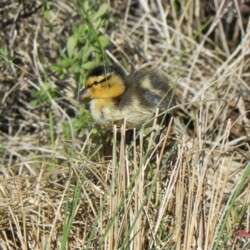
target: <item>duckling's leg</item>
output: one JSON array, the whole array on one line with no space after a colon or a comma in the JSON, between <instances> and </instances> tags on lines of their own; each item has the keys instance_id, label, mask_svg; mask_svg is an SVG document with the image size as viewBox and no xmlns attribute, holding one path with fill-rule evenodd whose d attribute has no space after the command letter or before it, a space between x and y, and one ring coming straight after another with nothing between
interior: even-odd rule
<instances>
[{"instance_id":1,"label":"duckling's leg","mask_svg":"<svg viewBox=\"0 0 250 250\"><path fill-rule=\"evenodd\" d=\"M110 160L112 157L112 138L113 136L111 131L106 132L108 133L102 134L102 152L105 160Z\"/></svg>"},{"instance_id":2,"label":"duckling's leg","mask_svg":"<svg viewBox=\"0 0 250 250\"><path fill-rule=\"evenodd\" d=\"M135 130L131 129L127 130L126 129L125 136L125 141L126 145L130 145L133 140L134 140ZM120 142L123 135L122 136L122 132L119 131L117 134L117 141Z\"/></svg>"},{"instance_id":3,"label":"duckling's leg","mask_svg":"<svg viewBox=\"0 0 250 250\"><path fill-rule=\"evenodd\" d=\"M136 131L134 130L127 130L126 133L126 144L129 145L130 145L133 140L134 140L135 134Z\"/></svg>"}]
</instances>

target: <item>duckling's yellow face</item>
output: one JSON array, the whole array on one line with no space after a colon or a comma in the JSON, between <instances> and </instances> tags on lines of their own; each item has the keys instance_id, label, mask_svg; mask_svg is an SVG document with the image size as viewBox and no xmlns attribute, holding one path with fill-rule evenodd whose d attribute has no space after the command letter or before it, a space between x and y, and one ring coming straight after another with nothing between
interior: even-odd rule
<instances>
[{"instance_id":1,"label":"duckling's yellow face","mask_svg":"<svg viewBox=\"0 0 250 250\"><path fill-rule=\"evenodd\" d=\"M85 87L80 93L80 98L102 99L109 98L114 98L119 96L123 94L126 88L125 80L123 72L117 72L112 66L105 68L103 66L99 66L92 71L87 78L86 82Z\"/></svg>"}]
</instances>

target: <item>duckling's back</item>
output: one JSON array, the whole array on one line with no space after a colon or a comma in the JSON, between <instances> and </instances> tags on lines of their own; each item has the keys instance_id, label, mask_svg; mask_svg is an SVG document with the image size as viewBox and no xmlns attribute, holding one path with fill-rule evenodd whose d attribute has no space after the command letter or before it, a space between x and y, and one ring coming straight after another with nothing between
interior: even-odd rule
<instances>
[{"instance_id":1,"label":"duckling's back","mask_svg":"<svg viewBox=\"0 0 250 250\"><path fill-rule=\"evenodd\" d=\"M156 110L158 107L160 111L167 111L173 104L173 91L166 81L165 77L154 71L145 72L144 70L140 70L130 75L127 80L127 85L128 85L127 89L123 95L123 97L120 102L120 106L125 106L133 104L133 101L136 102L136 105L140 105L145 108L152 110Z\"/></svg>"},{"instance_id":2,"label":"duckling's back","mask_svg":"<svg viewBox=\"0 0 250 250\"><path fill-rule=\"evenodd\" d=\"M139 125L137 127L144 122L148 122L154 115L157 109L159 109L159 113L166 112L173 106L173 91L171 87L167 84L165 77L154 71L148 71L140 70L128 76L127 81L127 89L118 101L117 105L123 114L127 113L125 117L128 117L127 122L131 123L133 122Z\"/></svg>"}]
</instances>

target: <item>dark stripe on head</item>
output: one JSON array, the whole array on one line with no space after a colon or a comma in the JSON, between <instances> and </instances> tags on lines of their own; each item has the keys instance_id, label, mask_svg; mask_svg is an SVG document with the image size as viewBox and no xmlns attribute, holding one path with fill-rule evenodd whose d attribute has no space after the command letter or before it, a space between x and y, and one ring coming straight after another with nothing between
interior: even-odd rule
<instances>
[{"instance_id":1,"label":"dark stripe on head","mask_svg":"<svg viewBox=\"0 0 250 250\"><path fill-rule=\"evenodd\" d=\"M86 88L90 88L94 85L97 85L109 80L111 77L111 75L108 76L102 80L100 81L95 81L92 83L90 84L92 85L87 85Z\"/></svg>"}]
</instances>

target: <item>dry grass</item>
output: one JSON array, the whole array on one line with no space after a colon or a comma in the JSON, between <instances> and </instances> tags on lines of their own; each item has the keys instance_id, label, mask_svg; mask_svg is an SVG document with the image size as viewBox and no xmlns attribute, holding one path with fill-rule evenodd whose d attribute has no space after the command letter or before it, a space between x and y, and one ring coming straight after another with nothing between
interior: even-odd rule
<instances>
[{"instance_id":1,"label":"dry grass","mask_svg":"<svg viewBox=\"0 0 250 250\"><path fill-rule=\"evenodd\" d=\"M200 1L185 1L152 1L150 6L144 1L130 1L112 2L108 21L116 23L109 31L112 46L106 51L110 58L118 62L126 62L136 68L149 67L158 68L166 74L171 85L176 86L176 105L173 119L157 141L157 128L145 140L143 131L138 131L130 146L125 143L125 127L113 129L112 158L106 159L102 155L101 145L95 126L83 127L80 133L75 133L74 126L75 117L80 105L73 98L77 83L73 75L68 74L61 80L46 67L55 63L70 34L72 24L82 22L73 2L55 1L52 5L52 18L45 22L41 1L36 1L35 6L25 1L26 9L13 0L0 6L2 12L0 39L1 60L0 95L0 138L2 142L0 146L0 243L1 249L227 249L249 249L249 238L236 236L239 229L250 233L250 167L249 162L250 146L250 22L245 16L248 10L247 1L209 1L208 6L217 6L213 12ZM45 90L47 100L33 108L30 102L37 98L32 94L36 90ZM53 96L46 88L58 88L60 95ZM69 128L71 136L65 135L65 123ZM120 130L121 136L119 141L116 135Z\"/></svg>"}]
</instances>

